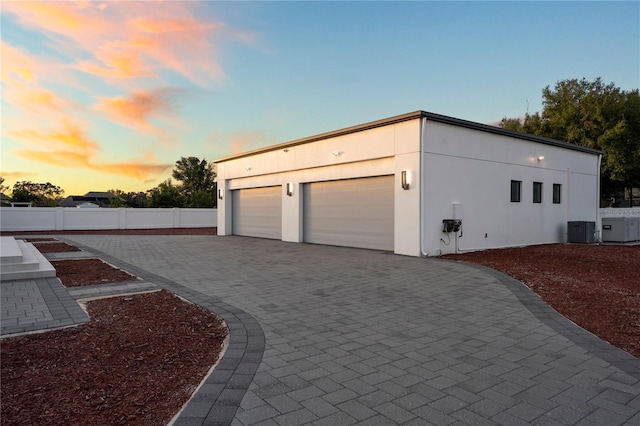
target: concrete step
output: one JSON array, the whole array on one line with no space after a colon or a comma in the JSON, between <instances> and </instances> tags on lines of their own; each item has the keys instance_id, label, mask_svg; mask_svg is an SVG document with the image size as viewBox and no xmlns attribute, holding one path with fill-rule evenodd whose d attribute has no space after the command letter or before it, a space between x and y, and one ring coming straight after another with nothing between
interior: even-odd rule
<instances>
[{"instance_id":1,"label":"concrete step","mask_svg":"<svg viewBox=\"0 0 640 426\"><path fill-rule=\"evenodd\" d=\"M22 258L22 252L18 244L22 240L17 240L13 237L0 237L0 264L2 265L20 262Z\"/></svg>"},{"instance_id":2,"label":"concrete step","mask_svg":"<svg viewBox=\"0 0 640 426\"><path fill-rule=\"evenodd\" d=\"M54 277L57 275L55 269L51 264L31 243L27 243L19 239L15 244L21 252L20 261L15 261L19 258L14 255L10 256L15 260L9 264L9 260L1 265L0 276L0 281ZM14 246L10 242L7 246Z\"/></svg>"}]
</instances>

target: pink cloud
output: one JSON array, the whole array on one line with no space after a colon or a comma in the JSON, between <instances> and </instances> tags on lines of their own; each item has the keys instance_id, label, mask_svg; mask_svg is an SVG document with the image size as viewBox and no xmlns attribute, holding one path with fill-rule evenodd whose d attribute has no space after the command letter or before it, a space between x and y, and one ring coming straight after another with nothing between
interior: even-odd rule
<instances>
[{"instance_id":1,"label":"pink cloud","mask_svg":"<svg viewBox=\"0 0 640 426\"><path fill-rule=\"evenodd\" d=\"M247 132L242 131L238 132L212 132L207 139L206 144L212 148L218 148L227 145L231 155L234 154L247 151L262 146L271 145L277 142L273 138L262 132Z\"/></svg>"},{"instance_id":2,"label":"pink cloud","mask_svg":"<svg viewBox=\"0 0 640 426\"><path fill-rule=\"evenodd\" d=\"M100 98L95 107L96 109L105 113L112 120L123 125L143 130L151 130L152 126L149 122L150 117L167 117L172 115L171 98L176 93L176 89L161 89L153 91L138 91L133 93L128 97L120 97L122 96L108 98L104 97Z\"/></svg>"},{"instance_id":3,"label":"pink cloud","mask_svg":"<svg viewBox=\"0 0 640 426\"><path fill-rule=\"evenodd\" d=\"M99 145L85 135L84 129L71 123L63 123L62 128L51 131L44 131L24 130L11 132L11 136L27 141L30 147L16 150L16 155L25 159L45 164L74 169L90 169L118 175L122 175L138 179L146 179L165 172L171 168L172 164L158 163L152 155L140 161L133 160L113 163L106 163L99 160ZM36 149L32 147L41 147L45 149Z\"/></svg>"},{"instance_id":4,"label":"pink cloud","mask_svg":"<svg viewBox=\"0 0 640 426\"><path fill-rule=\"evenodd\" d=\"M230 28L224 23L210 19L197 18L199 5L195 2L110 2L102 5L92 2L75 3L69 2L6 2L5 10L17 16L20 23L25 26L41 30L50 37L53 43L67 52L77 50L80 56L88 56L87 59L78 60L74 66L81 71L101 77L115 79L156 76L163 71L175 72L201 86L209 86L212 82L225 80L225 75L218 56L219 44L224 40L234 40L246 43L252 42L254 36L248 32Z\"/></svg>"}]
</instances>

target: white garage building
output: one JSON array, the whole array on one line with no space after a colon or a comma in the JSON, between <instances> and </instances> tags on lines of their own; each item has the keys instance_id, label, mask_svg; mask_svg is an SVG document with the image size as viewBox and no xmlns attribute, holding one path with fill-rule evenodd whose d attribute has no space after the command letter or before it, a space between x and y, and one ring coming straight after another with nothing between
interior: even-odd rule
<instances>
[{"instance_id":1,"label":"white garage building","mask_svg":"<svg viewBox=\"0 0 640 426\"><path fill-rule=\"evenodd\" d=\"M411 256L430 256L471 250L561 242L566 242L568 221L598 222L600 151L486 125L422 111L410 113L239 154L217 160L218 184L218 234L252 236L294 242L304 242L384 250Z\"/></svg>"}]
</instances>

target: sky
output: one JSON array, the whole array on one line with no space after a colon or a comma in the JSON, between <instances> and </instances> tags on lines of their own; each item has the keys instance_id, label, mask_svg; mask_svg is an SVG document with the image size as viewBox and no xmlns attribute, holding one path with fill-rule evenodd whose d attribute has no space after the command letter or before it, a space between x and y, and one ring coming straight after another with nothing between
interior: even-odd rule
<instances>
[{"instance_id":1,"label":"sky","mask_svg":"<svg viewBox=\"0 0 640 426\"><path fill-rule=\"evenodd\" d=\"M147 191L170 177L173 166L182 157L194 156L211 162L229 155L418 110L489 124L542 110L541 89L568 78L601 78L627 91L640 87L640 2L527 2L521 1L473 2L230 2L196 1L97 1L34 2L1 1L1 114L0 174L10 188L16 181L49 182L62 188L66 196L106 190Z\"/></svg>"}]
</instances>

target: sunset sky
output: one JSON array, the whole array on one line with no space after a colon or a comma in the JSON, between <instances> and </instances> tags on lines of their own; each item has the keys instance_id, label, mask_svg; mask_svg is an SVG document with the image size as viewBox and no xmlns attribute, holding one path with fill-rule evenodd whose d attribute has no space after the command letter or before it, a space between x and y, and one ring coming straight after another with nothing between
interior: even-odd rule
<instances>
[{"instance_id":1,"label":"sunset sky","mask_svg":"<svg viewBox=\"0 0 640 426\"><path fill-rule=\"evenodd\" d=\"M601 78L626 90L640 87L640 2L268 2L120 1L37 2L1 1L1 152L0 173L9 187L17 181L50 182L63 188L66 196L106 190L145 191L170 177L174 163L183 155L212 160L238 152L287 141L420 109L483 123L541 110L541 89L565 78Z\"/></svg>"}]
</instances>

